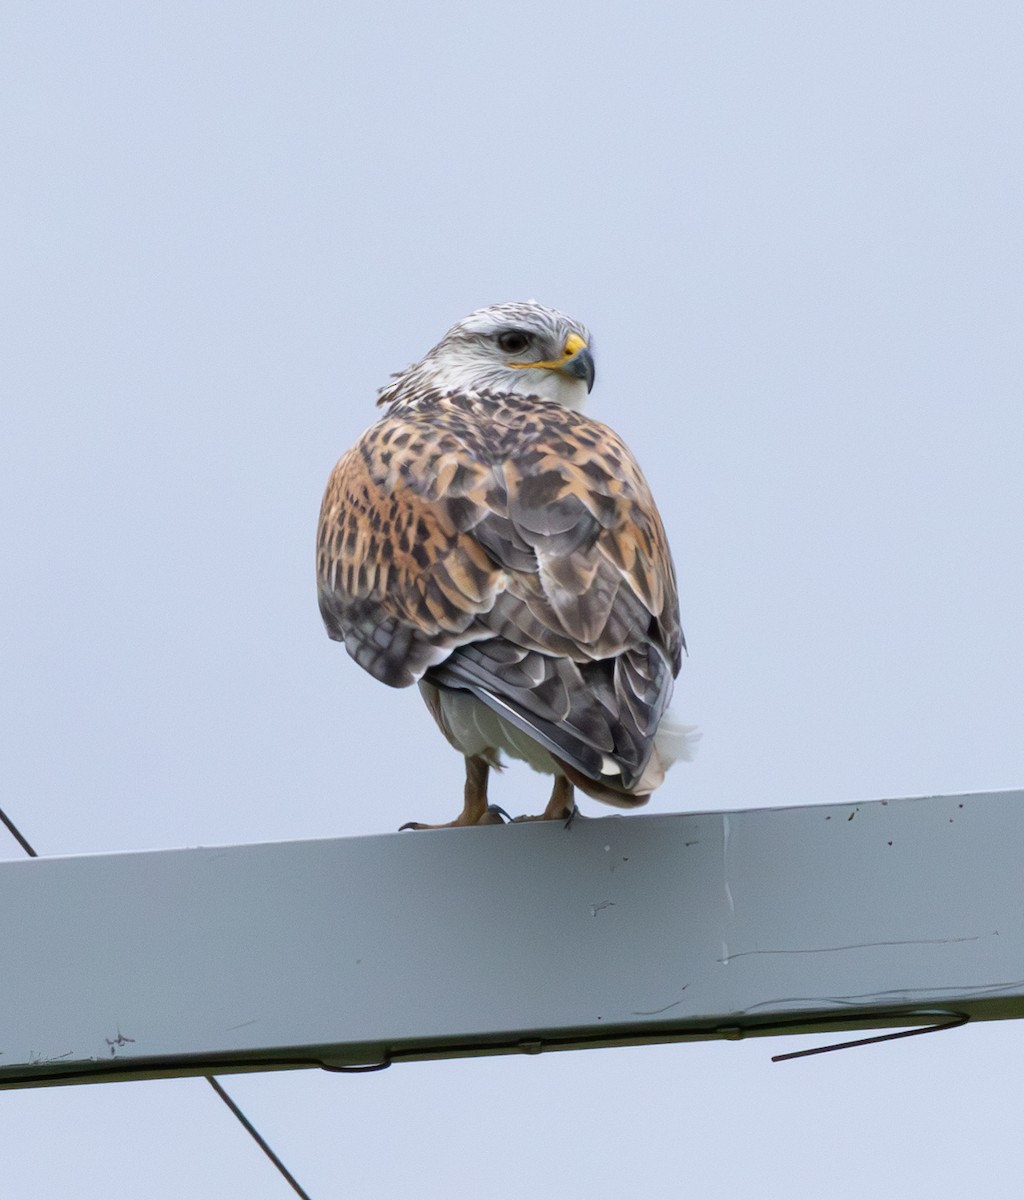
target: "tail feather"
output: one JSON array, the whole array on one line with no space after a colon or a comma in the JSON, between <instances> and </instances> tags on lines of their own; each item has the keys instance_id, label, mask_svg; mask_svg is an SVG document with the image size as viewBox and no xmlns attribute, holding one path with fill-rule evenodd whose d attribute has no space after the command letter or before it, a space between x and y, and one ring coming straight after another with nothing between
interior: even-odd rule
<instances>
[{"instance_id":1,"label":"tail feather","mask_svg":"<svg viewBox=\"0 0 1024 1200\"><path fill-rule=\"evenodd\" d=\"M676 712L669 708L663 715L654 739L654 752L659 756L666 771L674 761L692 761L695 756L702 734L697 726L683 723Z\"/></svg>"},{"instance_id":2,"label":"tail feather","mask_svg":"<svg viewBox=\"0 0 1024 1200\"><path fill-rule=\"evenodd\" d=\"M702 735L697 726L683 723L673 709L668 709L663 715L654 739L653 749L644 771L634 787L628 791L603 778L599 781L588 778L563 760L559 760L559 765L568 778L587 795L617 807L630 808L646 804L650 794L662 784L667 770L675 761L692 761Z\"/></svg>"},{"instance_id":3,"label":"tail feather","mask_svg":"<svg viewBox=\"0 0 1024 1200\"><path fill-rule=\"evenodd\" d=\"M668 768L676 761L692 761L702 735L697 726L683 723L671 708L665 711L655 735L652 753L643 774L633 790L636 794L649 793L661 786Z\"/></svg>"}]
</instances>

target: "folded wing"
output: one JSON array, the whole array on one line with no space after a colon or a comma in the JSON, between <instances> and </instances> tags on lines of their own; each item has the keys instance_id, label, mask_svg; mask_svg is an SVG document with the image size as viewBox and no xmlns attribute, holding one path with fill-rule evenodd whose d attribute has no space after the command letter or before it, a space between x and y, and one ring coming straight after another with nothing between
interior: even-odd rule
<instances>
[{"instance_id":1,"label":"folded wing","mask_svg":"<svg viewBox=\"0 0 1024 1200\"><path fill-rule=\"evenodd\" d=\"M457 395L437 396L412 408L397 408L372 427L336 467L324 498L318 540L318 576L321 613L330 632L367 671L392 686L407 686L421 677L441 687L466 689L591 779L606 779L627 791L639 780L672 688L683 647L674 574L662 524L645 480L628 449L610 429L563 407L531 398Z\"/></svg>"}]
</instances>

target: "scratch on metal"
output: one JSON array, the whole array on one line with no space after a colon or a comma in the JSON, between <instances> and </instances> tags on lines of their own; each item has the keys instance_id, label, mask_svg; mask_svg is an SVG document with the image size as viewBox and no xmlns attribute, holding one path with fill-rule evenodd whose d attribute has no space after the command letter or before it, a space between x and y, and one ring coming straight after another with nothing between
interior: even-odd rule
<instances>
[{"instance_id":1,"label":"scratch on metal","mask_svg":"<svg viewBox=\"0 0 1024 1200\"><path fill-rule=\"evenodd\" d=\"M684 998L679 999L655 1010L633 1010L632 1015L638 1016L657 1015L668 1011L678 1006L684 1002ZM690 985L684 985L681 990L685 990Z\"/></svg>"},{"instance_id":2,"label":"scratch on metal","mask_svg":"<svg viewBox=\"0 0 1024 1200\"><path fill-rule=\"evenodd\" d=\"M995 930L992 934L944 938L891 940L850 944L837 946L810 948L789 948L754 950L735 952L718 961L726 962L733 959L754 956L819 954L850 951L859 949L892 946L925 945L943 945L978 941L985 937L999 936Z\"/></svg>"}]
</instances>

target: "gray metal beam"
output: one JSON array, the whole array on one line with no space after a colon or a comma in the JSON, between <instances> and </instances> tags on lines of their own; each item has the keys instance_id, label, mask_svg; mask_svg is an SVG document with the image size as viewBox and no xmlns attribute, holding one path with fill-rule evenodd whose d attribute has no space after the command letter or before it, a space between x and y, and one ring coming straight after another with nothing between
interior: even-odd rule
<instances>
[{"instance_id":1,"label":"gray metal beam","mask_svg":"<svg viewBox=\"0 0 1024 1200\"><path fill-rule=\"evenodd\" d=\"M810 807L609 818L397 834L349 839L0 862L0 1087L310 1066L353 1067L411 1059L939 1022L955 1013L986 1020L1024 1016L1024 792L1010 792Z\"/></svg>"}]
</instances>

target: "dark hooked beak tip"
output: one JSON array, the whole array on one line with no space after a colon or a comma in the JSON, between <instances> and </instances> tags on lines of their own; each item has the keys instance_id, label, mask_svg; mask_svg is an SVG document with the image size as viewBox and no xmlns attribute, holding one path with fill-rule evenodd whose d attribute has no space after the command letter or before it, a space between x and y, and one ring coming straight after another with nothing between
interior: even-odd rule
<instances>
[{"instance_id":1,"label":"dark hooked beak tip","mask_svg":"<svg viewBox=\"0 0 1024 1200\"><path fill-rule=\"evenodd\" d=\"M585 347L579 350L574 356L565 363L562 369L565 374L585 380L588 393L592 391L595 379L595 366L593 357L589 349Z\"/></svg>"}]
</instances>

